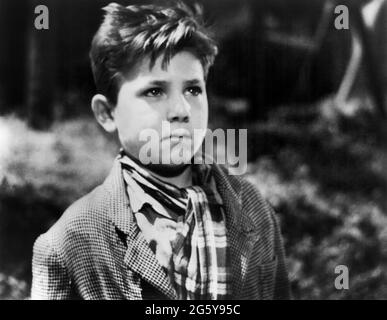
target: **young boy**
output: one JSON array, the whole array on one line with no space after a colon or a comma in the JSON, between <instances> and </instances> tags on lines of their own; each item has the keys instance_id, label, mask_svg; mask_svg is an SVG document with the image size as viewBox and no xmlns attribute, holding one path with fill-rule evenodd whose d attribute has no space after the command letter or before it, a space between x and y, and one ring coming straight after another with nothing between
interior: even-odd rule
<instances>
[{"instance_id":1,"label":"young boy","mask_svg":"<svg viewBox=\"0 0 387 320\"><path fill-rule=\"evenodd\" d=\"M280 230L273 211L254 187L240 177L228 175L225 168L216 164L195 164L192 160L203 142L204 134L194 136L194 130L206 132L208 109L205 83L208 71L217 53L217 47L202 23L200 12L179 3L174 6L123 6L112 3L105 8L105 18L93 40L90 54L93 74L98 92L92 99L92 109L97 120L105 130L111 133L117 132L122 148L109 175L104 183L70 206L51 229L39 237L34 245L32 299L289 299L289 287ZM152 148L158 152L153 159L163 159L158 162L143 160L145 143L142 134L150 129L155 133ZM186 156L184 161L177 161L182 151ZM167 122L169 130L163 130Z\"/></svg>"}]
</instances>

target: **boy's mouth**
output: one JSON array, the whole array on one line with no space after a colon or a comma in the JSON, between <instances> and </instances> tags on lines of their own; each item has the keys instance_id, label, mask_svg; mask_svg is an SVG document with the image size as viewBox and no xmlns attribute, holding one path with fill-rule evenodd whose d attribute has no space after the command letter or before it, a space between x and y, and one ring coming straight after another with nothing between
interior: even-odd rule
<instances>
[{"instance_id":1,"label":"boy's mouth","mask_svg":"<svg viewBox=\"0 0 387 320\"><path fill-rule=\"evenodd\" d=\"M180 139L185 138L191 138L190 135L172 135L168 138L172 139L177 138L182 138Z\"/></svg>"},{"instance_id":2,"label":"boy's mouth","mask_svg":"<svg viewBox=\"0 0 387 320\"><path fill-rule=\"evenodd\" d=\"M189 131L185 129L175 129L177 130L173 130L173 131L170 135L163 138L163 140L166 139L175 140L179 141L181 139L187 138L191 138L191 135Z\"/></svg>"},{"instance_id":3,"label":"boy's mouth","mask_svg":"<svg viewBox=\"0 0 387 320\"><path fill-rule=\"evenodd\" d=\"M172 135L170 136L165 139L171 143L171 145L176 145L184 142L185 140L186 144L189 140L187 140L192 138L188 135Z\"/></svg>"},{"instance_id":4,"label":"boy's mouth","mask_svg":"<svg viewBox=\"0 0 387 320\"><path fill-rule=\"evenodd\" d=\"M172 144L176 144L182 142L183 140L190 139L190 137L186 136L172 136L170 137L170 141Z\"/></svg>"}]
</instances>

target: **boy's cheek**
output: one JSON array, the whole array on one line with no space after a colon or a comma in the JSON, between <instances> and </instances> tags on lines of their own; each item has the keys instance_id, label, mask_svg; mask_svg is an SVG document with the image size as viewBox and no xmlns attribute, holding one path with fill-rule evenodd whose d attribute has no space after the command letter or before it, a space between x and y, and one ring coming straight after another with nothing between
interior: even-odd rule
<instances>
[{"instance_id":1,"label":"boy's cheek","mask_svg":"<svg viewBox=\"0 0 387 320\"><path fill-rule=\"evenodd\" d=\"M138 158L139 154L140 151L144 143L145 142L137 141L139 140L135 138L123 137L121 135L120 139L120 143L126 152L135 157Z\"/></svg>"}]
</instances>

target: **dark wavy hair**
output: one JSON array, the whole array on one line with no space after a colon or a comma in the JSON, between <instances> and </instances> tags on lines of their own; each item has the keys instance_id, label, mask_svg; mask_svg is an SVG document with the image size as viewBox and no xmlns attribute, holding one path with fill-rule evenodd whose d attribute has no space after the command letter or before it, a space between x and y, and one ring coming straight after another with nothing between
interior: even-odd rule
<instances>
[{"instance_id":1,"label":"dark wavy hair","mask_svg":"<svg viewBox=\"0 0 387 320\"><path fill-rule=\"evenodd\" d=\"M139 63L146 57L150 58L151 68L158 57L163 56L162 65L164 69L175 54L184 50L188 51L200 60L206 77L210 67L213 63L218 50L215 42L209 31L204 25L202 8L196 4L190 7L179 1L172 4L156 5L131 5L126 7L113 2L102 9L106 12L102 23L92 41L90 52L91 68L98 93L105 95L109 101L115 105L117 101L117 95L124 75Z\"/></svg>"}]
</instances>

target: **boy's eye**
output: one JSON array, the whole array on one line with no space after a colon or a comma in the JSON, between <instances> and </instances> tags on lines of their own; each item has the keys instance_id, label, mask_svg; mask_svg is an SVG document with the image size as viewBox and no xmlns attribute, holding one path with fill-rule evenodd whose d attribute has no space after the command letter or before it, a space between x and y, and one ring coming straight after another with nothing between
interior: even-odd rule
<instances>
[{"instance_id":1,"label":"boy's eye","mask_svg":"<svg viewBox=\"0 0 387 320\"><path fill-rule=\"evenodd\" d=\"M144 96L151 97L157 97L161 96L163 92L161 88L151 88L149 89L144 92Z\"/></svg>"},{"instance_id":2,"label":"boy's eye","mask_svg":"<svg viewBox=\"0 0 387 320\"><path fill-rule=\"evenodd\" d=\"M194 96L197 96L202 93L202 89L198 86L191 86L193 87L188 87L186 90L188 93Z\"/></svg>"}]
</instances>

